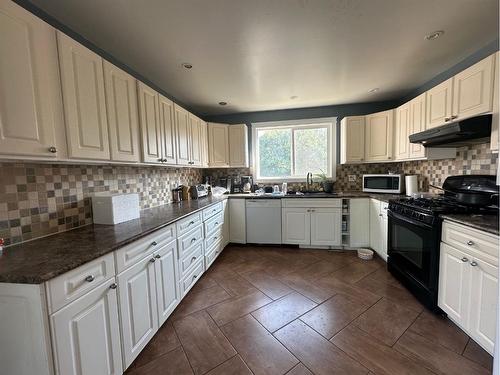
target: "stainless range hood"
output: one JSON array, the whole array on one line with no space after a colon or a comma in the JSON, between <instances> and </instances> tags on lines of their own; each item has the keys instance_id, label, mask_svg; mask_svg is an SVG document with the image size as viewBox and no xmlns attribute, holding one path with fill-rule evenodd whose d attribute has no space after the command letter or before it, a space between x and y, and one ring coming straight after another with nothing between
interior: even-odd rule
<instances>
[{"instance_id":1,"label":"stainless range hood","mask_svg":"<svg viewBox=\"0 0 500 375\"><path fill-rule=\"evenodd\" d=\"M491 134L491 130L492 114L487 114L451 123L408 136L411 143L418 143L428 147L456 147L487 142Z\"/></svg>"}]
</instances>

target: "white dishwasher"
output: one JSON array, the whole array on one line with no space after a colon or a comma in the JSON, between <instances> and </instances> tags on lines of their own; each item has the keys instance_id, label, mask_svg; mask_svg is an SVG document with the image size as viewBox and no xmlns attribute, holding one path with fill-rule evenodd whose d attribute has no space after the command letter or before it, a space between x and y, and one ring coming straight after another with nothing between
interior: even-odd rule
<instances>
[{"instance_id":1,"label":"white dishwasher","mask_svg":"<svg viewBox=\"0 0 500 375\"><path fill-rule=\"evenodd\" d=\"M247 243L266 244L281 244L282 223L281 216L281 199L246 199L246 229Z\"/></svg>"}]
</instances>

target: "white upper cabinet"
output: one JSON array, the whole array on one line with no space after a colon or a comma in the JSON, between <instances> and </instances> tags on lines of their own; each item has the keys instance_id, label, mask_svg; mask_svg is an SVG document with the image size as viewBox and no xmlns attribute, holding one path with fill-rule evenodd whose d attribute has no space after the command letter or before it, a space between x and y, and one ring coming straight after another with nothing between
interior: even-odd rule
<instances>
[{"instance_id":1,"label":"white upper cabinet","mask_svg":"<svg viewBox=\"0 0 500 375\"><path fill-rule=\"evenodd\" d=\"M426 92L427 98L427 105L426 128L427 129L433 128L444 124L451 119L452 111L453 78L451 78L432 88Z\"/></svg>"},{"instance_id":2,"label":"white upper cabinet","mask_svg":"<svg viewBox=\"0 0 500 375\"><path fill-rule=\"evenodd\" d=\"M189 114L189 121L190 131L189 135L190 139L190 159L189 164L195 166L202 166L202 130L202 120L192 114Z\"/></svg>"},{"instance_id":3,"label":"white upper cabinet","mask_svg":"<svg viewBox=\"0 0 500 375\"><path fill-rule=\"evenodd\" d=\"M132 76L108 62L104 60L103 64L104 68L106 103L109 131L111 159L115 161L140 162L139 133L139 126L137 102L136 80Z\"/></svg>"},{"instance_id":4,"label":"white upper cabinet","mask_svg":"<svg viewBox=\"0 0 500 375\"><path fill-rule=\"evenodd\" d=\"M159 117L162 137L161 138L163 146L163 152L162 156L163 162L170 164L176 164L177 160L176 153L176 134L175 130L174 107L174 103L170 100L162 95L159 94Z\"/></svg>"},{"instance_id":5,"label":"white upper cabinet","mask_svg":"<svg viewBox=\"0 0 500 375\"><path fill-rule=\"evenodd\" d=\"M57 31L58 46L65 119L69 158L109 160L110 156L104 84L103 66L101 57L64 34Z\"/></svg>"},{"instance_id":6,"label":"white upper cabinet","mask_svg":"<svg viewBox=\"0 0 500 375\"><path fill-rule=\"evenodd\" d=\"M381 161L393 159L393 132L394 110L389 110L365 116L366 117L365 136L365 159L368 161Z\"/></svg>"},{"instance_id":7,"label":"white upper cabinet","mask_svg":"<svg viewBox=\"0 0 500 375\"><path fill-rule=\"evenodd\" d=\"M59 94L59 82L57 56L57 47L55 29L9 0L0 0L0 7L0 153L7 155L18 155L52 157L57 156L56 139L56 124L61 106Z\"/></svg>"},{"instance_id":8,"label":"white upper cabinet","mask_svg":"<svg viewBox=\"0 0 500 375\"><path fill-rule=\"evenodd\" d=\"M500 121L500 115L499 111L500 101L499 93L500 87L499 81L500 61L500 52L495 53L495 70L494 81L493 104L492 129L490 147L492 151L499 151L499 141L500 133L499 135Z\"/></svg>"},{"instance_id":9,"label":"white upper cabinet","mask_svg":"<svg viewBox=\"0 0 500 375\"><path fill-rule=\"evenodd\" d=\"M410 108L409 135L421 132L425 130L426 101L426 94L424 93L413 99L408 103ZM409 158L420 158L425 157L426 151L424 147L421 144L409 143Z\"/></svg>"},{"instance_id":10,"label":"white upper cabinet","mask_svg":"<svg viewBox=\"0 0 500 375\"><path fill-rule=\"evenodd\" d=\"M248 154L248 132L246 124L239 124L237 125L231 125L228 127L229 149L229 163L230 167L249 167Z\"/></svg>"},{"instance_id":11,"label":"white upper cabinet","mask_svg":"<svg viewBox=\"0 0 500 375\"><path fill-rule=\"evenodd\" d=\"M142 143L143 161L147 163L161 163L163 159L162 140L162 135L159 110L159 99L156 91L141 82L138 82L138 89L141 131L142 139Z\"/></svg>"},{"instance_id":12,"label":"white upper cabinet","mask_svg":"<svg viewBox=\"0 0 500 375\"><path fill-rule=\"evenodd\" d=\"M208 144L208 126L206 122L202 121L201 120L202 148L202 163L203 167L208 167L209 165Z\"/></svg>"},{"instance_id":13,"label":"white upper cabinet","mask_svg":"<svg viewBox=\"0 0 500 375\"><path fill-rule=\"evenodd\" d=\"M399 160L408 158L410 145L409 141L410 127L410 103L406 103L396 109L395 141L395 158Z\"/></svg>"},{"instance_id":14,"label":"white upper cabinet","mask_svg":"<svg viewBox=\"0 0 500 375\"><path fill-rule=\"evenodd\" d=\"M190 128L189 113L184 109L178 105L174 104L174 111L175 127L177 139L177 164L182 165L190 165Z\"/></svg>"},{"instance_id":15,"label":"white upper cabinet","mask_svg":"<svg viewBox=\"0 0 500 375\"><path fill-rule=\"evenodd\" d=\"M495 55L493 54L459 73L454 76L453 93L452 119L462 119L492 111L493 99L493 88L495 60Z\"/></svg>"},{"instance_id":16,"label":"white upper cabinet","mask_svg":"<svg viewBox=\"0 0 500 375\"><path fill-rule=\"evenodd\" d=\"M351 117L346 117L341 120L341 163L344 164L346 163L363 162L365 158L365 116L353 116Z\"/></svg>"},{"instance_id":17,"label":"white upper cabinet","mask_svg":"<svg viewBox=\"0 0 500 375\"><path fill-rule=\"evenodd\" d=\"M229 125L225 124L213 123L208 123L208 132L209 154L209 167L229 167Z\"/></svg>"}]
</instances>

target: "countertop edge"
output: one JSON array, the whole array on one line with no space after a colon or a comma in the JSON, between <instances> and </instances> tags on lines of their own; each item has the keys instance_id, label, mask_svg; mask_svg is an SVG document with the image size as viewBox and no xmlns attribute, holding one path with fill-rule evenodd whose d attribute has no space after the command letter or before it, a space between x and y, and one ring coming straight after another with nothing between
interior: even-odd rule
<instances>
[{"instance_id":1,"label":"countertop edge","mask_svg":"<svg viewBox=\"0 0 500 375\"><path fill-rule=\"evenodd\" d=\"M443 214L439 216L444 220L459 224L478 230L494 235L499 236L500 232L499 228L494 228L477 223L470 219L465 219L461 217L457 217L457 215L451 214ZM498 215L491 214L493 215L480 215L483 216L491 216L498 224Z\"/></svg>"}]
</instances>

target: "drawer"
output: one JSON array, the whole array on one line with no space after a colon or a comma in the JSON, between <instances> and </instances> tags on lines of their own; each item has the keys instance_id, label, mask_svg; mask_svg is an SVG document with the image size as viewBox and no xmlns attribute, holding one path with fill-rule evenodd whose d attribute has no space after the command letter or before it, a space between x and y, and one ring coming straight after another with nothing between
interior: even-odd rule
<instances>
[{"instance_id":1,"label":"drawer","mask_svg":"<svg viewBox=\"0 0 500 375\"><path fill-rule=\"evenodd\" d=\"M221 239L213 245L207 252L206 250L205 261L205 270L207 270L212 264L220 254L222 249L222 239Z\"/></svg>"},{"instance_id":2,"label":"drawer","mask_svg":"<svg viewBox=\"0 0 500 375\"><path fill-rule=\"evenodd\" d=\"M177 231L177 235L180 236L188 232L198 225L202 224L202 214L203 213L199 212L189 216L184 219L180 220L176 223Z\"/></svg>"},{"instance_id":3,"label":"drawer","mask_svg":"<svg viewBox=\"0 0 500 375\"><path fill-rule=\"evenodd\" d=\"M305 208L341 208L342 204L342 199L336 198L290 198L286 199L282 199L282 207Z\"/></svg>"},{"instance_id":4,"label":"drawer","mask_svg":"<svg viewBox=\"0 0 500 375\"><path fill-rule=\"evenodd\" d=\"M221 228L224 220L222 212L219 212L221 213L215 215L215 216L208 220L204 223L205 235L206 237L218 229Z\"/></svg>"},{"instance_id":5,"label":"drawer","mask_svg":"<svg viewBox=\"0 0 500 375\"><path fill-rule=\"evenodd\" d=\"M162 245L166 244L176 239L176 230L175 225L171 225L156 231L149 235L142 238L115 251L117 273L121 272L133 265L144 257L151 254L158 248Z\"/></svg>"},{"instance_id":6,"label":"drawer","mask_svg":"<svg viewBox=\"0 0 500 375\"><path fill-rule=\"evenodd\" d=\"M498 267L499 247L499 237L485 232L462 225L445 221L443 225L442 236L442 241L455 248L494 265Z\"/></svg>"},{"instance_id":7,"label":"drawer","mask_svg":"<svg viewBox=\"0 0 500 375\"><path fill-rule=\"evenodd\" d=\"M221 227L215 230L207 236L205 236L205 249L207 249L211 247L214 243L221 239L222 239L222 229Z\"/></svg>"},{"instance_id":8,"label":"drawer","mask_svg":"<svg viewBox=\"0 0 500 375\"><path fill-rule=\"evenodd\" d=\"M202 242L196 245L179 260L179 269L181 278L187 274L191 269L194 264L198 261L203 258L204 252L204 247Z\"/></svg>"},{"instance_id":9,"label":"drawer","mask_svg":"<svg viewBox=\"0 0 500 375\"><path fill-rule=\"evenodd\" d=\"M47 290L49 309L49 313L53 313L99 285L115 276L115 266L112 252L106 255L94 260L66 273L48 281L47 284Z\"/></svg>"},{"instance_id":10,"label":"drawer","mask_svg":"<svg viewBox=\"0 0 500 375\"><path fill-rule=\"evenodd\" d=\"M187 252L194 246L198 244L203 242L203 229L201 225L200 225L189 232L178 238L179 258L181 259L184 255Z\"/></svg>"},{"instance_id":11,"label":"drawer","mask_svg":"<svg viewBox=\"0 0 500 375\"><path fill-rule=\"evenodd\" d=\"M218 213L222 211L222 202L215 204L203 210L202 213L203 221L205 221L213 216Z\"/></svg>"},{"instance_id":12,"label":"drawer","mask_svg":"<svg viewBox=\"0 0 500 375\"><path fill-rule=\"evenodd\" d=\"M196 282L202 275L204 271L204 261L201 257L195 266L194 266L192 271L188 273L185 277L181 279L180 284L181 298L185 296L194 285Z\"/></svg>"}]
</instances>

